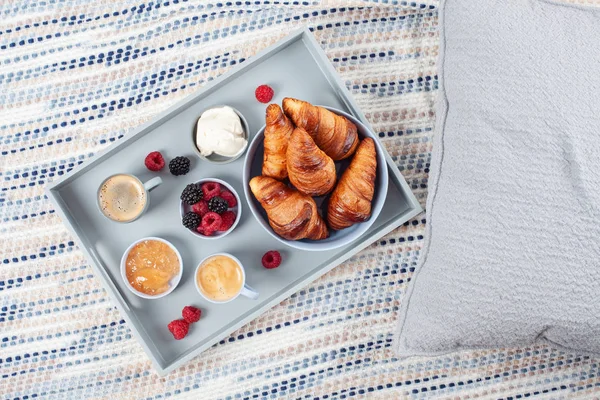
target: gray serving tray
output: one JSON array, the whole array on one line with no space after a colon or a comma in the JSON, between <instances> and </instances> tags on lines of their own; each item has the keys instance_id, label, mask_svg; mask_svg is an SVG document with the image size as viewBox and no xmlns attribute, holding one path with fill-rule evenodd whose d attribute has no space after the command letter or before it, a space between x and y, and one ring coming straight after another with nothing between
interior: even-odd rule
<instances>
[{"instance_id":1,"label":"gray serving tray","mask_svg":"<svg viewBox=\"0 0 600 400\"><path fill-rule=\"evenodd\" d=\"M250 140L264 123L265 106L254 99L254 89L265 82L273 87L276 95L272 101L280 103L283 97L289 96L345 110L370 125L352 99L322 50L308 30L302 30L287 37L204 86L201 90L162 113L152 120L47 187L47 194L72 233L134 334L152 361L158 373L164 375L191 359L395 228L421 212L421 207L386 151L390 179L386 203L381 213L369 231L352 244L335 250L319 252L306 252L286 247L267 233L254 218L249 210L242 185L243 157L226 165L216 165L200 159L194 154L190 135L201 112L215 105L228 104L243 113L250 126ZM121 278L119 267L122 254L132 242L145 236L159 236L173 243L180 251L184 264L182 281L174 292L163 298L148 301L136 296L127 289ZM220 178L230 183L242 198L240 223L232 233L218 240L207 240L194 236L181 225L179 211L179 195L186 184L207 177ZM260 292L259 300L253 300L241 297L227 304L212 304L202 299L195 288L193 275L198 261L215 252L229 252L239 258L246 268L248 284ZM158 174L164 182L150 194L150 207L146 214L131 224L119 224L106 219L98 210L95 197L98 186L107 176L121 172L131 173L145 181ZM143 163L146 154L159 149L167 159L186 154L192 161L192 169L186 176L173 177L166 168L158 173L148 172ZM194 325L185 340L175 341L165 326L172 320L180 317L181 308L191 304L203 309L202 320ZM276 249L282 252L284 262L277 270L263 269L260 261L264 251Z\"/></svg>"}]
</instances>

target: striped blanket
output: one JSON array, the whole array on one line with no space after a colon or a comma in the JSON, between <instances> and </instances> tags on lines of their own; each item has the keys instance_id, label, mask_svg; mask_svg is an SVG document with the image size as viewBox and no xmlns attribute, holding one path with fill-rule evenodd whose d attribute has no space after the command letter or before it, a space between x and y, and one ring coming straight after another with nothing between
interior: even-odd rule
<instances>
[{"instance_id":1,"label":"striped blanket","mask_svg":"<svg viewBox=\"0 0 600 400\"><path fill-rule=\"evenodd\" d=\"M92 156L236 64L302 26L309 26L420 200L425 204L437 82L438 0L322 1L52 0L2 0L0 10L0 399L167 398L215 399L474 398L592 398L598 383L598 361L540 347L465 353L431 359L399 361L390 349L398 306L419 259L426 221L420 216L401 227L168 376L157 379L151 365L42 192L46 184Z\"/></svg>"}]
</instances>

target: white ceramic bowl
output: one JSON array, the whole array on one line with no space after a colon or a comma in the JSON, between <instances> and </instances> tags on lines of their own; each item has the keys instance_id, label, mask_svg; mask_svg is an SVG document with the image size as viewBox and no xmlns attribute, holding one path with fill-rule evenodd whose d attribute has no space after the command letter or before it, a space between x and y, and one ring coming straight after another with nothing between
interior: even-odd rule
<instances>
[{"instance_id":1,"label":"white ceramic bowl","mask_svg":"<svg viewBox=\"0 0 600 400\"><path fill-rule=\"evenodd\" d=\"M219 164L226 164L234 161L241 157L244 153L248 147L249 126L244 116L236 109L228 105L239 117L244 131L244 137L247 141L245 146L236 154L230 157L224 156L219 155L214 153L209 156L202 155L197 147L196 143L197 123L202 114L195 120L194 125L192 131L192 147L196 155L201 159L212 163ZM225 105L216 105L206 109L203 112L213 108L223 107Z\"/></svg>"},{"instance_id":2,"label":"white ceramic bowl","mask_svg":"<svg viewBox=\"0 0 600 400\"><path fill-rule=\"evenodd\" d=\"M366 232L378 216L384 205L388 187L388 171L384 152L375 134L356 118L340 110L326 106L321 106L350 120L357 126L358 134L360 139L370 137L374 139L377 155L377 173L371 216L368 220L339 231L330 230L330 235L327 239L316 241L305 239L297 241L287 240L275 233L269 224L266 213L251 191L248 183L253 177L261 175L263 156L264 125L258 132L250 144L245 159L243 175L244 190L250 210L261 226L277 240L293 248L310 251L323 251L335 249L349 244L357 239ZM336 162L336 167L338 179L349 164L352 158ZM320 210L328 196L314 197Z\"/></svg>"},{"instance_id":3,"label":"white ceramic bowl","mask_svg":"<svg viewBox=\"0 0 600 400\"><path fill-rule=\"evenodd\" d=\"M232 192L236 199L237 204L236 207L231 208L230 211L232 211L236 214L236 218L233 224L229 230L221 232L216 233L211 236L206 236L199 233L186 228L182 226L182 227L195 236L205 239L216 239L221 238L233 231L239 222L241 217L242 208L241 207L241 201L239 196L235 189L231 185L224 181L216 178L205 178L194 182L201 185L207 182L216 182L227 189ZM180 215L182 219L186 212L192 211L192 206L188 205L181 201L180 202Z\"/></svg>"},{"instance_id":4,"label":"white ceramic bowl","mask_svg":"<svg viewBox=\"0 0 600 400\"><path fill-rule=\"evenodd\" d=\"M120 268L122 278L127 288L133 293L141 298L150 299L157 299L165 296L171 293L177 286L181 280L183 268L183 263L181 255L175 246L169 242L161 238L155 237L145 237L134 242L129 246L122 256ZM150 295L142 293L136 290L129 282L126 275L126 261L130 251L135 245L146 240L155 240L167 244L176 254L179 260L179 273L174 277L173 277L169 283L169 289L161 294L155 295Z\"/></svg>"}]
</instances>

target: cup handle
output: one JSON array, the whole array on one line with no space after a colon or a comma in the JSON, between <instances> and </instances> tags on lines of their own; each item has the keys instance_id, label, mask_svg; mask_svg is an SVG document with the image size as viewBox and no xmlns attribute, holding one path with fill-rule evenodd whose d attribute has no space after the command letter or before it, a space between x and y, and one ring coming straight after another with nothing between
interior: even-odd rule
<instances>
[{"instance_id":1,"label":"cup handle","mask_svg":"<svg viewBox=\"0 0 600 400\"><path fill-rule=\"evenodd\" d=\"M155 177L144 183L144 188L149 192L151 191L162 183L162 179L159 177Z\"/></svg>"},{"instance_id":2,"label":"cup handle","mask_svg":"<svg viewBox=\"0 0 600 400\"><path fill-rule=\"evenodd\" d=\"M246 284L244 284L244 285L240 293L240 294L253 300L257 299L259 297L259 293L255 290Z\"/></svg>"}]
</instances>

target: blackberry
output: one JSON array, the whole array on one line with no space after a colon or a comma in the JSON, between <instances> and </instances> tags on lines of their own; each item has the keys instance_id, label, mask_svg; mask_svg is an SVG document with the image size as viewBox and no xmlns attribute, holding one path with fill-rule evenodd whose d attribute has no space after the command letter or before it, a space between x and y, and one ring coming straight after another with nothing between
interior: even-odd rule
<instances>
[{"instance_id":1,"label":"blackberry","mask_svg":"<svg viewBox=\"0 0 600 400\"><path fill-rule=\"evenodd\" d=\"M228 204L226 200L218 196L215 196L209 200L208 205L209 210L214 212L218 214L221 214L228 210Z\"/></svg>"},{"instance_id":2,"label":"blackberry","mask_svg":"<svg viewBox=\"0 0 600 400\"><path fill-rule=\"evenodd\" d=\"M182 224L187 228L192 230L196 230L198 226L199 226L201 221L201 217L197 214L193 212L190 211L185 214L182 219Z\"/></svg>"},{"instance_id":3,"label":"blackberry","mask_svg":"<svg viewBox=\"0 0 600 400\"><path fill-rule=\"evenodd\" d=\"M189 205L193 205L203 199L204 194L200 185L193 183L187 185L181 194L180 199L185 203Z\"/></svg>"},{"instance_id":4,"label":"blackberry","mask_svg":"<svg viewBox=\"0 0 600 400\"><path fill-rule=\"evenodd\" d=\"M169 169L172 174L176 176L183 175L187 174L190 169L190 161L187 157L179 156L172 159L169 163Z\"/></svg>"}]
</instances>

